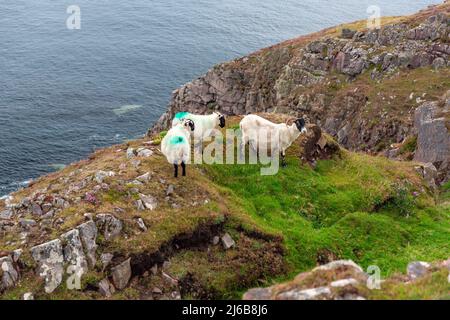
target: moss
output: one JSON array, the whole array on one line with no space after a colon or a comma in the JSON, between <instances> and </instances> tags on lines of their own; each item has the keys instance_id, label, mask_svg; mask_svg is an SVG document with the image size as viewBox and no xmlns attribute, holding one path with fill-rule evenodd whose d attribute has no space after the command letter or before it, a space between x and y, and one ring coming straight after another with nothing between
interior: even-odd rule
<instances>
[{"instance_id":1,"label":"moss","mask_svg":"<svg viewBox=\"0 0 450 320\"><path fill-rule=\"evenodd\" d=\"M103 195L103 201L113 203L117 202L121 202L127 195L124 191L122 191L114 189L110 189L104 194Z\"/></svg>"},{"instance_id":2,"label":"moss","mask_svg":"<svg viewBox=\"0 0 450 320\"><path fill-rule=\"evenodd\" d=\"M112 299L119 300L136 300L140 298L140 292L138 289L130 287L128 287L123 290L124 291L117 292L113 295Z\"/></svg>"},{"instance_id":3,"label":"moss","mask_svg":"<svg viewBox=\"0 0 450 320\"><path fill-rule=\"evenodd\" d=\"M439 196L440 202L444 203L450 203L450 181L442 185L442 186L439 193L441 195Z\"/></svg>"},{"instance_id":4,"label":"moss","mask_svg":"<svg viewBox=\"0 0 450 320\"><path fill-rule=\"evenodd\" d=\"M379 211L386 210L397 213L402 216L408 217L414 213L414 209L417 207L416 200L411 191L408 187L402 184L395 183L393 186L393 191L390 196L381 203L375 203L375 209Z\"/></svg>"},{"instance_id":5,"label":"moss","mask_svg":"<svg viewBox=\"0 0 450 320\"><path fill-rule=\"evenodd\" d=\"M162 141L162 139L154 139L153 142L154 145L160 145Z\"/></svg>"},{"instance_id":6,"label":"moss","mask_svg":"<svg viewBox=\"0 0 450 320\"><path fill-rule=\"evenodd\" d=\"M96 288L98 284L104 277L104 275L100 273L92 271L90 271L82 276L81 281L81 289L84 290L91 290Z\"/></svg>"},{"instance_id":7,"label":"moss","mask_svg":"<svg viewBox=\"0 0 450 320\"><path fill-rule=\"evenodd\" d=\"M217 103L215 102L208 102L207 104L207 108L210 110L215 110L215 109L217 105Z\"/></svg>"},{"instance_id":8,"label":"moss","mask_svg":"<svg viewBox=\"0 0 450 320\"><path fill-rule=\"evenodd\" d=\"M417 136L415 135L407 138L406 139L400 148L399 152L400 154L411 153L415 151L417 144Z\"/></svg>"}]
</instances>

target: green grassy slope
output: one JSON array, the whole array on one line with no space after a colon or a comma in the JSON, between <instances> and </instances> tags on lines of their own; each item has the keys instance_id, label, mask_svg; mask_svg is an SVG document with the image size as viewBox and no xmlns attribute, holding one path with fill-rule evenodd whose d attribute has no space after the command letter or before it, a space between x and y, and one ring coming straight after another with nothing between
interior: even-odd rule
<instances>
[{"instance_id":1,"label":"green grassy slope","mask_svg":"<svg viewBox=\"0 0 450 320\"><path fill-rule=\"evenodd\" d=\"M262 227L282 234L287 251L287 258L292 273L297 273L314 267L323 255L333 258L352 259L363 266L378 265L381 269L383 275L388 275L395 271L405 271L406 264L412 260L425 260L429 261L447 258L450 251L449 235L450 231L450 211L448 205L435 205L433 199L418 179L411 163L395 162L382 158L344 151L341 158L319 161L315 169L299 164L296 147L292 147L288 156L288 167L280 169L279 174L272 176L260 176L260 165L213 165L208 167L208 173L214 182L232 191L242 204L246 212Z\"/></svg>"}]
</instances>

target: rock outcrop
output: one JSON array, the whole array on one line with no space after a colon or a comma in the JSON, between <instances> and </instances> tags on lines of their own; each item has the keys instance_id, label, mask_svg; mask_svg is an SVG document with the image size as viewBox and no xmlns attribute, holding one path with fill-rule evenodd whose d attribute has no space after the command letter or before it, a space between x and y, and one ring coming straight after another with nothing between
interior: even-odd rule
<instances>
[{"instance_id":1,"label":"rock outcrop","mask_svg":"<svg viewBox=\"0 0 450 320\"><path fill-rule=\"evenodd\" d=\"M450 94L449 90L442 101L432 102L428 102L423 104L415 110L415 119L414 123L417 136L417 148L415 153L414 160L426 163L432 163L439 173L438 182L445 182L450 180Z\"/></svg>"},{"instance_id":2,"label":"rock outcrop","mask_svg":"<svg viewBox=\"0 0 450 320\"><path fill-rule=\"evenodd\" d=\"M300 158L302 162L307 163L314 167L318 160L329 159L335 156L340 156L340 148L338 144L330 137L325 134L319 126L315 125L308 125L306 134L302 135L299 140L300 150Z\"/></svg>"},{"instance_id":3,"label":"rock outcrop","mask_svg":"<svg viewBox=\"0 0 450 320\"><path fill-rule=\"evenodd\" d=\"M36 246L31 249L32 256L38 266L36 272L39 276L45 280L45 293L51 293L61 284L63 276L64 270L64 259L62 245L61 240L57 239L52 241Z\"/></svg>"},{"instance_id":4,"label":"rock outcrop","mask_svg":"<svg viewBox=\"0 0 450 320\"><path fill-rule=\"evenodd\" d=\"M127 285L131 277L131 267L130 263L131 259L127 259L127 260L112 268L111 273L112 271L112 275L114 286L118 289L124 289Z\"/></svg>"},{"instance_id":5,"label":"rock outcrop","mask_svg":"<svg viewBox=\"0 0 450 320\"><path fill-rule=\"evenodd\" d=\"M97 259L96 258L97 242L96 244L97 235L98 231L95 223L91 220L78 226L79 233L84 250L86 254L87 261L92 269L96 264Z\"/></svg>"},{"instance_id":6,"label":"rock outcrop","mask_svg":"<svg viewBox=\"0 0 450 320\"><path fill-rule=\"evenodd\" d=\"M17 269L16 263L12 257L8 255L0 258L0 292L13 287L16 285L19 279L19 273Z\"/></svg>"},{"instance_id":7,"label":"rock outcrop","mask_svg":"<svg viewBox=\"0 0 450 320\"><path fill-rule=\"evenodd\" d=\"M74 285L80 284L81 277L91 269L95 268L97 259L97 227L94 221L90 220L63 234L57 239L35 246L30 249L31 255L37 266L35 273L45 281L45 293L51 293L61 285L65 272L70 275L74 275L76 280L72 282L74 289L82 289ZM98 214L96 218L99 228L103 233L105 240L110 240L120 235L122 228L122 221L109 214ZM6 265L8 271L3 274L2 288L5 289L15 286L20 275L14 266L14 254L13 257L8 256L0 259L0 261ZM124 289L131 276L130 258L123 263L117 266L112 269L113 279L115 279L116 289ZM22 251L15 254L18 260ZM105 290L105 283L102 282L101 289ZM111 254L109 261L113 258Z\"/></svg>"},{"instance_id":8,"label":"rock outcrop","mask_svg":"<svg viewBox=\"0 0 450 320\"><path fill-rule=\"evenodd\" d=\"M315 268L311 271L302 273L296 276L292 281L275 285L267 288L255 288L248 291L243 295L243 300L364 300L372 298L372 291L378 292L383 290L383 284L389 281L389 286L410 286L415 281L444 270L450 271L450 258L442 262L432 263L417 261L409 263L407 267L407 276L394 275L391 279L371 278L369 274L366 274L360 266L350 260L337 260Z\"/></svg>"},{"instance_id":9,"label":"rock outcrop","mask_svg":"<svg viewBox=\"0 0 450 320\"><path fill-rule=\"evenodd\" d=\"M122 222L113 215L111 214L105 214L101 213L103 214L98 214L96 217L96 222L97 226L103 233L105 240L110 240L119 236L122 230L123 226Z\"/></svg>"},{"instance_id":10,"label":"rock outcrop","mask_svg":"<svg viewBox=\"0 0 450 320\"><path fill-rule=\"evenodd\" d=\"M88 264L83 248L78 229L74 229L62 235L61 238L64 243L63 254L64 252L64 259L69 265L73 267L72 273L75 272L79 273L81 275L88 271Z\"/></svg>"},{"instance_id":11,"label":"rock outcrop","mask_svg":"<svg viewBox=\"0 0 450 320\"><path fill-rule=\"evenodd\" d=\"M318 267L309 272L299 274L292 282L273 286L266 288L260 288L252 289L245 293L243 297L244 300L318 300L340 299L351 300L360 300L365 298L357 294L356 288L361 285L365 285L368 277L364 272L361 267L350 260L337 260Z\"/></svg>"}]
</instances>

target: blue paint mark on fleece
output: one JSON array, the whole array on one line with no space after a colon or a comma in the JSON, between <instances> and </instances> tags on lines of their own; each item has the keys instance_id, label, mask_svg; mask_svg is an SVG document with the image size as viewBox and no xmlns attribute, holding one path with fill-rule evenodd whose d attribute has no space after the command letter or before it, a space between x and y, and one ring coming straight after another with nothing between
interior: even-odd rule
<instances>
[{"instance_id":1,"label":"blue paint mark on fleece","mask_svg":"<svg viewBox=\"0 0 450 320\"><path fill-rule=\"evenodd\" d=\"M180 136L175 136L170 139L170 144L174 145L175 144L183 143L184 141L184 137Z\"/></svg>"},{"instance_id":2,"label":"blue paint mark on fleece","mask_svg":"<svg viewBox=\"0 0 450 320\"><path fill-rule=\"evenodd\" d=\"M180 112L175 115L175 119L180 119L184 118L189 115L189 112Z\"/></svg>"}]
</instances>

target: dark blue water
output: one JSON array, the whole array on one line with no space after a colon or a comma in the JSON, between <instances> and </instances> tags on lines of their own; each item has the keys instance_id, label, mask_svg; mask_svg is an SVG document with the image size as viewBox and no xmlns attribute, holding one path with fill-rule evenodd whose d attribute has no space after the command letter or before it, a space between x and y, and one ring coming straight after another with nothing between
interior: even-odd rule
<instances>
[{"instance_id":1,"label":"dark blue water","mask_svg":"<svg viewBox=\"0 0 450 320\"><path fill-rule=\"evenodd\" d=\"M318 0L125 0L0 0L0 196L18 188L22 182L54 170L60 166L82 158L98 147L109 145L142 135L166 108L171 92L180 85L202 74L215 64L237 57L278 42L340 23L368 17L365 9L370 5L380 5L382 15L396 15L412 13L438 0L387 0L377 1L347 0L332 1ZM67 6L77 4L81 10L81 30L66 29Z\"/></svg>"}]
</instances>

